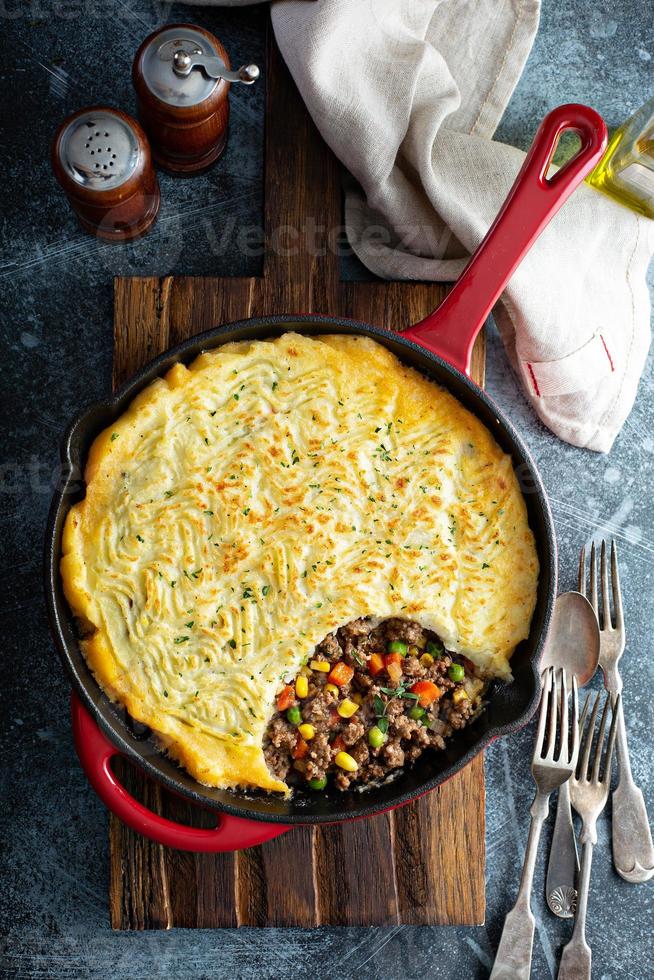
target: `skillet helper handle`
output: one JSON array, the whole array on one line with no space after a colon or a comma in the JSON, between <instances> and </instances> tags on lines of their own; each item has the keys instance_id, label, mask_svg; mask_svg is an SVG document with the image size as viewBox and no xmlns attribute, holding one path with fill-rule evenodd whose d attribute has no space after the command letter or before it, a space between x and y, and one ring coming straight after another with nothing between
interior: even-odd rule
<instances>
[{"instance_id":1,"label":"skillet helper handle","mask_svg":"<svg viewBox=\"0 0 654 980\"><path fill-rule=\"evenodd\" d=\"M110 759L121 753L104 735L74 692L70 701L75 746L82 767L96 793L111 812L134 831L160 844L177 849L198 852L212 852L234 851L258 845L283 833L291 828L286 825L253 821L223 813L218 815L218 826L207 829L190 827L167 819L154 813L140 803L122 786L110 768Z\"/></svg>"},{"instance_id":2,"label":"skillet helper handle","mask_svg":"<svg viewBox=\"0 0 654 980\"><path fill-rule=\"evenodd\" d=\"M499 213L459 279L437 310L402 334L441 357L463 373L469 375L472 346L490 311L523 257L554 215L602 157L607 143L607 128L601 117L591 108L578 104L558 106L545 117L512 187ZM565 131L575 132L581 140L581 146L575 155L549 178L547 172L560 138Z\"/></svg>"}]
</instances>

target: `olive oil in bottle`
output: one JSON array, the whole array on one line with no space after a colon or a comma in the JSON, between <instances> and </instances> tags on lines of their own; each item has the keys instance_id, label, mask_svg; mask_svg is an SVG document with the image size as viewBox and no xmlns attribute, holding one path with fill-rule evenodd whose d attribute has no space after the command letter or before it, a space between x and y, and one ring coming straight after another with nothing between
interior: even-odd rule
<instances>
[{"instance_id":1,"label":"olive oil in bottle","mask_svg":"<svg viewBox=\"0 0 654 980\"><path fill-rule=\"evenodd\" d=\"M613 134L603 157L586 179L590 185L649 218L654 218L654 97L644 105Z\"/></svg>"}]
</instances>

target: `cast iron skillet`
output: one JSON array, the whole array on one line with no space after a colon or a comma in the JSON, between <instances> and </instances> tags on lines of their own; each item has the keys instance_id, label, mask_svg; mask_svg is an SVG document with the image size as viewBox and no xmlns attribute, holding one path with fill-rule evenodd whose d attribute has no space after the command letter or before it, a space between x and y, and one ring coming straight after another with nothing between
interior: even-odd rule
<instances>
[{"instance_id":1,"label":"cast iron skillet","mask_svg":"<svg viewBox=\"0 0 654 980\"><path fill-rule=\"evenodd\" d=\"M471 347L476 335L517 264L545 225L602 155L606 142L606 126L593 109L569 104L553 110L541 124L532 147L503 208L455 287L435 312L400 335L363 323L324 316L278 316L240 321L202 333L155 359L106 401L91 406L73 422L66 435L61 453L67 475L52 504L46 538L46 592L51 629L73 686L72 713L75 742L83 768L102 801L130 827L168 846L197 851L222 851L248 847L278 835L295 824L332 822L371 815L410 801L450 778L496 737L513 732L526 723L537 706L540 690L538 665L556 591L556 546L551 516L539 473L518 433L489 398L468 376ZM513 683L493 685L486 711L472 724L457 734L442 753L426 753L389 783L363 792L296 793L290 801L261 793L243 794L204 787L157 749L149 737L101 692L81 653L73 618L64 597L59 572L62 529L69 507L83 496L82 467L93 438L124 412L136 395L177 361L190 362L201 352L231 341L275 337L289 330L311 335L338 333L370 336L405 362L448 389L487 426L502 448L511 456L524 494L540 560L540 575L536 606L528 639L519 645L512 658ZM130 796L115 777L109 762L114 755L123 754L169 789L220 814L216 829L199 829L179 825L152 813ZM561 134L570 128L581 137L581 149L549 179L545 175Z\"/></svg>"}]
</instances>

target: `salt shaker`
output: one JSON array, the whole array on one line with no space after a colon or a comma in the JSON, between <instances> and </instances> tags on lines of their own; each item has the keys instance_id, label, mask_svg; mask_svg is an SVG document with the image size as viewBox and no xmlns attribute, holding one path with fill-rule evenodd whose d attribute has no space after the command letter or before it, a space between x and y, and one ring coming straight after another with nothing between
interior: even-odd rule
<instances>
[{"instance_id":1,"label":"salt shaker","mask_svg":"<svg viewBox=\"0 0 654 980\"><path fill-rule=\"evenodd\" d=\"M245 65L237 71L232 71L228 54L218 38L196 25L180 24L161 28L147 37L138 50L133 64L132 75L138 103L139 117L148 136L156 163L173 173L190 174L206 169L221 156L227 143L229 110L228 96L231 82L251 84L260 76L256 65Z\"/></svg>"},{"instance_id":2,"label":"salt shaker","mask_svg":"<svg viewBox=\"0 0 654 980\"><path fill-rule=\"evenodd\" d=\"M112 241L126 241L145 234L157 217L160 203L160 193L146 136L138 122L120 110L99 106L81 110L66 119L57 130L52 149L52 164L55 175L84 229L101 238Z\"/></svg>"}]
</instances>

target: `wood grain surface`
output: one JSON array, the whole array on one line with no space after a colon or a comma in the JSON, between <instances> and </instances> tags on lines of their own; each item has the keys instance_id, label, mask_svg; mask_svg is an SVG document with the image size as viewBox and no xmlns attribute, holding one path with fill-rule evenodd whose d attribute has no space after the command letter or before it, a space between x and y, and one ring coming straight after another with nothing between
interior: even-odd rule
<instances>
[{"instance_id":1,"label":"wood grain surface","mask_svg":"<svg viewBox=\"0 0 654 980\"><path fill-rule=\"evenodd\" d=\"M480 755L461 773L419 801L374 818L324 827L300 827L262 846L231 854L193 854L170 850L140 837L110 816L110 915L113 929L147 929L193 927L431 924L478 924L484 922L484 762ZM347 283L339 281L339 262L335 246L341 227L341 192L339 166L317 133L273 44L268 53L265 212L266 254L262 278L232 279L178 277L117 279L115 283L115 334L114 385L119 385L138 368L164 349L207 328L243 317L272 313L317 312L343 315L398 330L434 309L444 294L441 285L417 283ZM116 767L127 788L152 809L174 819L195 825L211 825L212 817L160 789L123 760ZM476 344L472 374L480 384L484 377L484 337Z\"/></svg>"}]
</instances>

